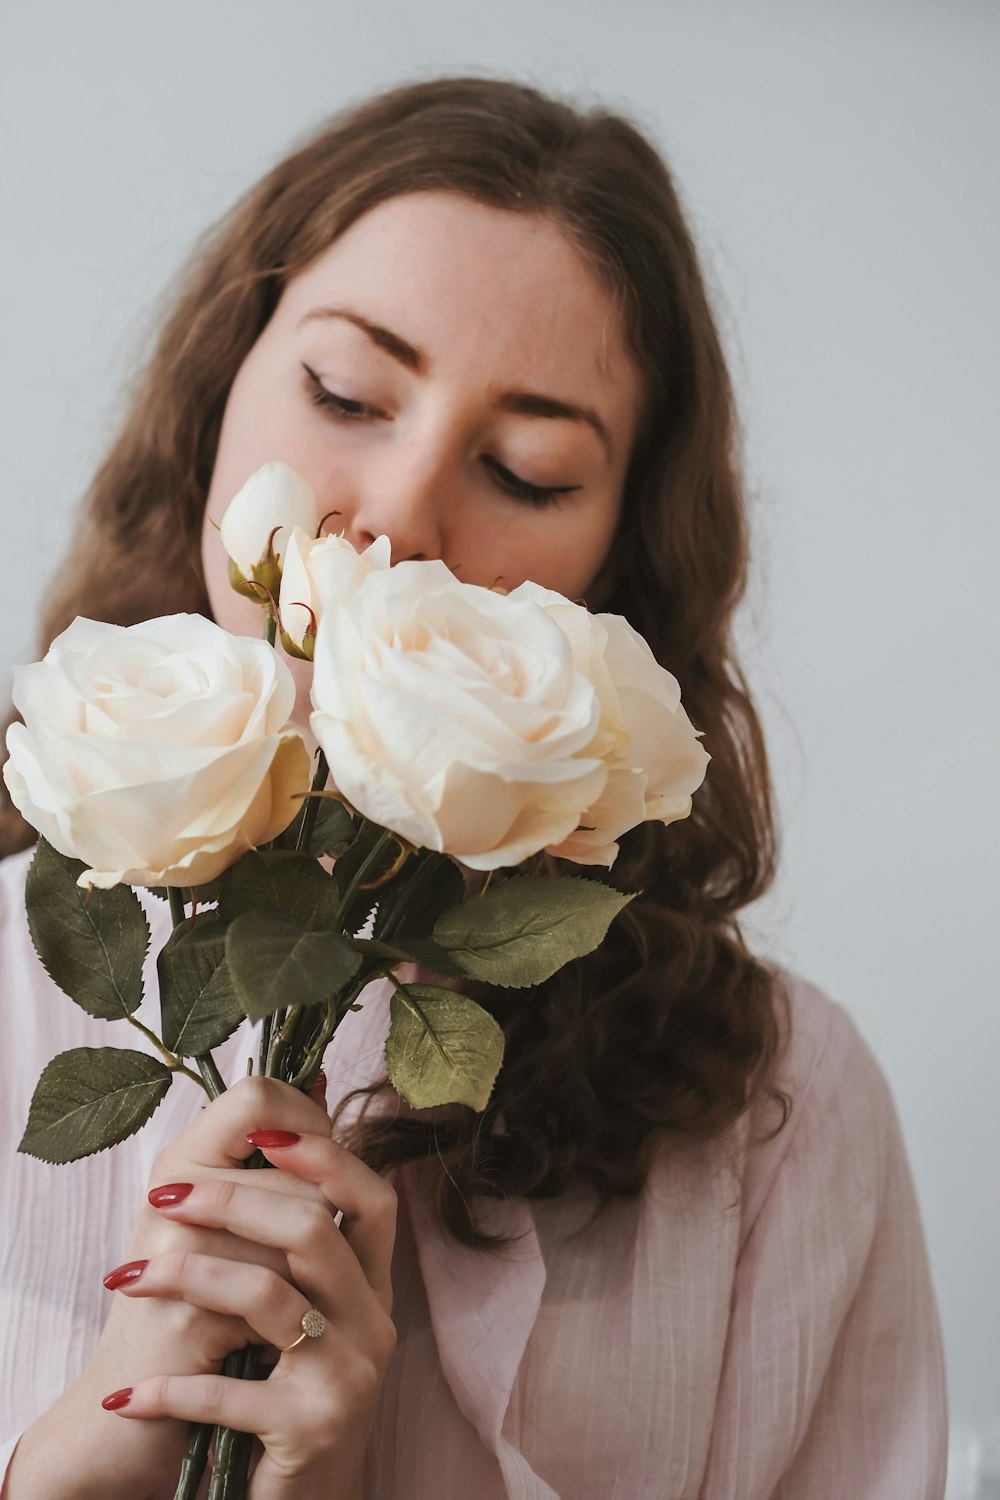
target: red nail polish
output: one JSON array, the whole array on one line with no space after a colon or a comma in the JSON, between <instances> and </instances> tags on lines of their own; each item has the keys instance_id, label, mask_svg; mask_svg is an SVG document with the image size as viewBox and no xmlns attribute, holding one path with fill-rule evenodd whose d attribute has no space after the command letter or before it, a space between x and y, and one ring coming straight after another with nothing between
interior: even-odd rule
<instances>
[{"instance_id":1,"label":"red nail polish","mask_svg":"<svg viewBox=\"0 0 1000 1500\"><path fill-rule=\"evenodd\" d=\"M125 1263L114 1269L103 1278L103 1283L106 1289L115 1290L137 1281L148 1264L148 1260L138 1260L131 1262Z\"/></svg>"},{"instance_id":2,"label":"red nail polish","mask_svg":"<svg viewBox=\"0 0 1000 1500\"><path fill-rule=\"evenodd\" d=\"M318 1073L313 1088L314 1091L321 1091L325 1094L327 1087L327 1076L324 1069L321 1068Z\"/></svg>"},{"instance_id":3,"label":"red nail polish","mask_svg":"<svg viewBox=\"0 0 1000 1500\"><path fill-rule=\"evenodd\" d=\"M123 1388L108 1395L101 1402L103 1408L109 1411L119 1410L129 1404L133 1388Z\"/></svg>"},{"instance_id":4,"label":"red nail polish","mask_svg":"<svg viewBox=\"0 0 1000 1500\"><path fill-rule=\"evenodd\" d=\"M301 1139L300 1135L295 1133L277 1130L264 1130L248 1133L246 1138L250 1144L258 1148L276 1149L293 1146Z\"/></svg>"},{"instance_id":5,"label":"red nail polish","mask_svg":"<svg viewBox=\"0 0 1000 1500\"><path fill-rule=\"evenodd\" d=\"M148 1200L152 1206L159 1208L172 1206L184 1200L193 1189L194 1183L173 1183L160 1186L148 1191Z\"/></svg>"}]
</instances>

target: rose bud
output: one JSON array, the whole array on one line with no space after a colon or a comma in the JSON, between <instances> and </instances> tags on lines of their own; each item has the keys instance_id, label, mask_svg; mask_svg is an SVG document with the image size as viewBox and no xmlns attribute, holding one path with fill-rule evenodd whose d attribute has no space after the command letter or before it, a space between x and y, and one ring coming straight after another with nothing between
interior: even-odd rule
<instances>
[{"instance_id":1,"label":"rose bud","mask_svg":"<svg viewBox=\"0 0 1000 1500\"><path fill-rule=\"evenodd\" d=\"M283 563L279 603L280 638L285 651L294 657L312 660L317 629L325 602L347 603L370 572L390 567L390 545L388 537L380 536L361 554L341 535L332 535L315 540L300 528L294 528L287 541Z\"/></svg>"},{"instance_id":2,"label":"rose bud","mask_svg":"<svg viewBox=\"0 0 1000 1500\"><path fill-rule=\"evenodd\" d=\"M265 606L279 594L282 560L291 530L299 526L310 538L317 533L321 519L315 495L305 480L286 464L274 461L257 470L243 486L229 504L220 524L221 541L230 559L229 574L231 586L238 592Z\"/></svg>"}]
</instances>

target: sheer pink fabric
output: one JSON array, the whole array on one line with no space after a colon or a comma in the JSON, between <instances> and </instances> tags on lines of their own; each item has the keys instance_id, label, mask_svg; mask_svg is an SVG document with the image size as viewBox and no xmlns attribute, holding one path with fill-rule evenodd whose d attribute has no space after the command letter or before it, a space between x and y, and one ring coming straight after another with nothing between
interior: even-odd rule
<instances>
[{"instance_id":1,"label":"sheer pink fabric","mask_svg":"<svg viewBox=\"0 0 1000 1500\"><path fill-rule=\"evenodd\" d=\"M770 1116L746 1117L735 1129L736 1165L724 1168L709 1147L662 1154L643 1193L575 1237L591 1206L586 1198L484 1204L482 1221L521 1238L506 1256L483 1255L445 1240L432 1228L420 1172L410 1167L393 1174L401 1203L393 1280L399 1343L384 1385L369 1452L366 1493L375 1500L809 1500L942 1500L945 1484L947 1415L941 1335L918 1209L893 1101L883 1074L847 1012L804 981L784 975L792 996L793 1038L782 1081L795 1100L790 1125L769 1144L747 1144ZM53 1054L73 1045L135 1045L135 1033L122 1024L94 1022L54 988L33 955L22 912L26 855L0 863L0 1316L0 1475L21 1432L79 1372L99 1331L109 1298L100 1277L117 1262L157 1147L189 1119L202 1096L179 1079L147 1129L127 1144L69 1167L50 1167L15 1154L36 1077ZM363 1010L348 1017L327 1059L331 1098L381 1072L387 992L372 986ZM254 1042L246 1029L219 1050L224 1072L237 1077ZM168 932L167 909L153 902L154 952Z\"/></svg>"}]
</instances>

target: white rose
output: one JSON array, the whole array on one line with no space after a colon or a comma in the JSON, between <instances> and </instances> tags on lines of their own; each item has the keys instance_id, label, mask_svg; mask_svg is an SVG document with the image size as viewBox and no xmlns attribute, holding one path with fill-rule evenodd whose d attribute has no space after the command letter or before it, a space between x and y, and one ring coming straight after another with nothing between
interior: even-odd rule
<instances>
[{"instance_id":1,"label":"white rose","mask_svg":"<svg viewBox=\"0 0 1000 1500\"><path fill-rule=\"evenodd\" d=\"M513 591L510 599L536 603L558 624L570 641L577 669L593 683L601 704L600 729L588 752L601 758L609 772L600 797L584 811L580 827L548 852L578 863L612 865L618 852L617 838L643 821L672 822L690 815L692 794L702 784L710 758L683 707L678 680L658 663L645 640L620 616L609 614L592 615L583 607L529 582Z\"/></svg>"},{"instance_id":2,"label":"white rose","mask_svg":"<svg viewBox=\"0 0 1000 1500\"><path fill-rule=\"evenodd\" d=\"M13 701L25 720L9 728L3 776L15 806L56 849L89 865L79 884L107 887L118 883L191 887L212 879L248 849L273 838L290 823L311 780L309 757L300 730L288 723L296 692L288 667L265 641L233 636L202 616L179 614L124 628L79 618L55 640L42 662L14 669Z\"/></svg>"},{"instance_id":3,"label":"white rose","mask_svg":"<svg viewBox=\"0 0 1000 1500\"><path fill-rule=\"evenodd\" d=\"M368 573L375 569L388 568L390 563L390 542L387 536L380 536L361 554L341 535L331 535L316 539L297 526L289 536L284 555L279 601L280 634L283 645L290 655L312 660L316 631L325 600L349 600Z\"/></svg>"},{"instance_id":4,"label":"white rose","mask_svg":"<svg viewBox=\"0 0 1000 1500\"><path fill-rule=\"evenodd\" d=\"M607 771L588 751L600 726L600 706L592 684L575 668L568 639L542 609L457 580L442 562L410 562L368 573L349 600L325 602L315 646L311 727L328 760L334 783L350 803L371 820L398 833L416 845L450 853L471 868L483 870L515 864L572 833L583 810L599 798Z\"/></svg>"},{"instance_id":5,"label":"white rose","mask_svg":"<svg viewBox=\"0 0 1000 1500\"><path fill-rule=\"evenodd\" d=\"M257 470L236 494L225 511L219 528L222 543L230 559L230 581L235 589L262 603L268 603L262 588L277 596L281 574L281 562L290 533L296 526L312 537L317 533L322 519L313 490L297 472L284 463L272 462Z\"/></svg>"}]
</instances>

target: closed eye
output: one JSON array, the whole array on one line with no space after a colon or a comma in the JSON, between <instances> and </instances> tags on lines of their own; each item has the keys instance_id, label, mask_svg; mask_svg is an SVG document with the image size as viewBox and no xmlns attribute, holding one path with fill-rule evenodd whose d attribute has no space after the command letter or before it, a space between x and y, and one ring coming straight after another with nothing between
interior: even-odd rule
<instances>
[{"instance_id":1,"label":"closed eye","mask_svg":"<svg viewBox=\"0 0 1000 1500\"><path fill-rule=\"evenodd\" d=\"M316 406L330 410L334 416L350 421L369 416L378 416L376 409L354 400L340 396L326 388L308 366L302 365L310 379L311 385L310 400Z\"/></svg>"},{"instance_id":2,"label":"closed eye","mask_svg":"<svg viewBox=\"0 0 1000 1500\"><path fill-rule=\"evenodd\" d=\"M507 494L541 508L557 501L558 497L582 489L581 485L551 486L535 485L510 470L491 455L483 455L482 462L495 480L499 488ZM302 364L311 382L310 400L313 404L328 411L337 420L352 422L383 415L379 410L362 402L343 397L325 387L311 368Z\"/></svg>"},{"instance_id":3,"label":"closed eye","mask_svg":"<svg viewBox=\"0 0 1000 1500\"><path fill-rule=\"evenodd\" d=\"M534 485L515 474L490 455L484 455L482 461L484 465L495 477L500 487L510 494L540 507L556 502L559 496L577 491L583 487L578 485L552 486L545 487Z\"/></svg>"}]
</instances>

